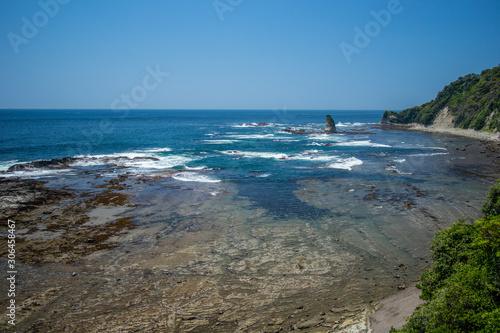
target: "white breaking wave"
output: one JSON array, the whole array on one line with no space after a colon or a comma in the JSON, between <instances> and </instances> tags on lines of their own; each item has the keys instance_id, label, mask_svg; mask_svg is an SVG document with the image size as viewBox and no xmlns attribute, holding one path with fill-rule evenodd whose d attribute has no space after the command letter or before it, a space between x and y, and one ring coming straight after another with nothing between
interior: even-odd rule
<instances>
[{"instance_id":1,"label":"white breaking wave","mask_svg":"<svg viewBox=\"0 0 500 333\"><path fill-rule=\"evenodd\" d=\"M262 174L257 175L258 178L266 178L272 175L268 173L264 173Z\"/></svg>"},{"instance_id":2,"label":"white breaking wave","mask_svg":"<svg viewBox=\"0 0 500 333\"><path fill-rule=\"evenodd\" d=\"M12 160L10 161L0 162L0 171L6 171L12 166L19 163L20 162L16 160Z\"/></svg>"},{"instance_id":3,"label":"white breaking wave","mask_svg":"<svg viewBox=\"0 0 500 333\"><path fill-rule=\"evenodd\" d=\"M152 148L150 149L146 149L143 151L148 152L154 153L157 152L169 152L173 150L170 148Z\"/></svg>"},{"instance_id":4,"label":"white breaking wave","mask_svg":"<svg viewBox=\"0 0 500 333\"><path fill-rule=\"evenodd\" d=\"M156 171L170 169L176 167L186 167L188 163L189 163L197 159L181 155L168 155L160 154L158 153L171 151L171 148L159 148L140 151L136 151L110 154L81 156L77 156L79 159L70 166L85 167L106 165L113 164L133 169L133 171L140 173L150 171Z\"/></svg>"},{"instance_id":5,"label":"white breaking wave","mask_svg":"<svg viewBox=\"0 0 500 333\"><path fill-rule=\"evenodd\" d=\"M282 138L284 139L279 138L281 139L276 139L272 141L279 142L300 142L301 140L294 139Z\"/></svg>"},{"instance_id":6,"label":"white breaking wave","mask_svg":"<svg viewBox=\"0 0 500 333\"><path fill-rule=\"evenodd\" d=\"M240 142L240 140L202 140L204 143L209 144L231 144L236 142Z\"/></svg>"},{"instance_id":7,"label":"white breaking wave","mask_svg":"<svg viewBox=\"0 0 500 333\"><path fill-rule=\"evenodd\" d=\"M213 183L218 183L222 181L196 172L181 172L171 175L172 178L180 181L191 182ZM217 193L213 194L211 195L216 195Z\"/></svg>"},{"instance_id":8,"label":"white breaking wave","mask_svg":"<svg viewBox=\"0 0 500 333\"><path fill-rule=\"evenodd\" d=\"M325 162L334 161L338 159L338 156L332 156L320 154L309 154L305 153L307 154L303 154L293 155L289 156L288 159L293 160L313 161L314 162Z\"/></svg>"},{"instance_id":9,"label":"white breaking wave","mask_svg":"<svg viewBox=\"0 0 500 333\"><path fill-rule=\"evenodd\" d=\"M345 135L343 134L337 134L333 135L327 134L310 134L308 135L307 135L309 139L320 141L341 142L345 140Z\"/></svg>"},{"instance_id":10,"label":"white breaking wave","mask_svg":"<svg viewBox=\"0 0 500 333\"><path fill-rule=\"evenodd\" d=\"M202 166L192 167L186 166L186 168L185 166L186 170L206 170L207 168L206 166Z\"/></svg>"},{"instance_id":11,"label":"white breaking wave","mask_svg":"<svg viewBox=\"0 0 500 333\"><path fill-rule=\"evenodd\" d=\"M28 169L26 170L20 171L16 171L0 175L0 177L11 178L15 177L26 178L33 178L50 177L54 177L56 176L72 174L72 171L69 169L50 170L44 169Z\"/></svg>"},{"instance_id":12,"label":"white breaking wave","mask_svg":"<svg viewBox=\"0 0 500 333\"><path fill-rule=\"evenodd\" d=\"M352 168L363 164L363 161L358 159L354 157L349 157L351 158L345 158L343 159L339 158L337 162L334 162L327 165L328 168L341 169L352 171Z\"/></svg>"},{"instance_id":13,"label":"white breaking wave","mask_svg":"<svg viewBox=\"0 0 500 333\"><path fill-rule=\"evenodd\" d=\"M448 152L444 153L429 153L413 154L407 156L414 157L427 157L432 156L445 155L449 155L449 153Z\"/></svg>"},{"instance_id":14,"label":"white breaking wave","mask_svg":"<svg viewBox=\"0 0 500 333\"><path fill-rule=\"evenodd\" d=\"M339 161L339 156L322 154L317 150L313 150L305 151L301 153L297 154L274 153L272 152L258 152L238 151L232 150L234 151L227 151L221 152L228 155L233 155L245 158L261 158L265 159L288 160L298 161L321 162L332 162Z\"/></svg>"},{"instance_id":15,"label":"white breaking wave","mask_svg":"<svg viewBox=\"0 0 500 333\"><path fill-rule=\"evenodd\" d=\"M272 158L277 159L285 159L289 156L286 154L281 153L261 152L254 152L234 151L223 151L222 153L229 155L234 155L243 157L248 158L263 158L268 159Z\"/></svg>"},{"instance_id":16,"label":"white breaking wave","mask_svg":"<svg viewBox=\"0 0 500 333\"><path fill-rule=\"evenodd\" d=\"M267 139L274 138L274 134L260 134L248 135L238 134L234 134L232 135L228 135L229 137L237 139Z\"/></svg>"},{"instance_id":17,"label":"white breaking wave","mask_svg":"<svg viewBox=\"0 0 500 333\"><path fill-rule=\"evenodd\" d=\"M386 148L391 148L391 146L390 145L375 143L371 142L371 140L364 140L360 141L353 141L341 142L334 144L337 146L365 146L369 147Z\"/></svg>"}]
</instances>

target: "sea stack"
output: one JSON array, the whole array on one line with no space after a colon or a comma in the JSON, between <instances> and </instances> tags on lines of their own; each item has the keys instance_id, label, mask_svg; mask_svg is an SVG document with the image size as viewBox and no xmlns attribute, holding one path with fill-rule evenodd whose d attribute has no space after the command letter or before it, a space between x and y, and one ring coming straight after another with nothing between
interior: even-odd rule
<instances>
[{"instance_id":1,"label":"sea stack","mask_svg":"<svg viewBox=\"0 0 500 333\"><path fill-rule=\"evenodd\" d=\"M328 133L337 133L337 132L334 120L333 119L330 115L327 115L326 118L326 124L325 129L324 131Z\"/></svg>"}]
</instances>

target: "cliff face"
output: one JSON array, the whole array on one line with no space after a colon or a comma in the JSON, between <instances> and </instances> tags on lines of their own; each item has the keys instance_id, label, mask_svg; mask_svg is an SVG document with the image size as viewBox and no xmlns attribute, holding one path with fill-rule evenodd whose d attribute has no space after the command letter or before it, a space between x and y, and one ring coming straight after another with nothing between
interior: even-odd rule
<instances>
[{"instance_id":1,"label":"cliff face","mask_svg":"<svg viewBox=\"0 0 500 333\"><path fill-rule=\"evenodd\" d=\"M480 75L476 74L470 74L464 77L461 77L448 85L439 93L435 99L425 104L404 110L398 113L393 111L385 111L381 124L418 124L427 126L439 123L440 126L465 129L484 130L496 132L500 132L500 65L491 69L484 70Z\"/></svg>"}]
</instances>

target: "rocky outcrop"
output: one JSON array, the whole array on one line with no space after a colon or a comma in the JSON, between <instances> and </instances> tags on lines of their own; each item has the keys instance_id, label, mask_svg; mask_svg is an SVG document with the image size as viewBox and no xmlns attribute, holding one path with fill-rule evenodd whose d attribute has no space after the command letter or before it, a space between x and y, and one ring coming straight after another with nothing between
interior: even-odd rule
<instances>
[{"instance_id":1,"label":"rocky outcrop","mask_svg":"<svg viewBox=\"0 0 500 333\"><path fill-rule=\"evenodd\" d=\"M328 133L337 133L337 132L334 120L333 119L330 115L327 115L326 118L326 122L325 129L324 131Z\"/></svg>"},{"instance_id":2,"label":"rocky outcrop","mask_svg":"<svg viewBox=\"0 0 500 333\"><path fill-rule=\"evenodd\" d=\"M21 171L40 168L45 169L63 169L68 167L72 163L76 162L78 158L70 157L65 157L63 158L47 160L42 160L19 164L12 165L7 171L8 172Z\"/></svg>"},{"instance_id":3,"label":"rocky outcrop","mask_svg":"<svg viewBox=\"0 0 500 333\"><path fill-rule=\"evenodd\" d=\"M470 74L459 78L445 87L437 95L435 99L421 105L406 109L400 112L385 111L380 125L394 125L434 127L449 130L468 130L483 131L489 133L500 133L500 65L491 69L484 70L481 74Z\"/></svg>"}]
</instances>

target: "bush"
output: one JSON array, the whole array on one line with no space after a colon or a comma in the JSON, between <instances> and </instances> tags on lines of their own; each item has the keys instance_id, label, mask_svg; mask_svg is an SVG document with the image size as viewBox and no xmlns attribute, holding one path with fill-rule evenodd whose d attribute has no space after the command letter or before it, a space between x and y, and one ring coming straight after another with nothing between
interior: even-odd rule
<instances>
[{"instance_id":1,"label":"bush","mask_svg":"<svg viewBox=\"0 0 500 333\"><path fill-rule=\"evenodd\" d=\"M483 204L482 211L485 216L496 216L500 215L500 180L498 180L496 185L492 186L488 191L485 203Z\"/></svg>"},{"instance_id":2,"label":"bush","mask_svg":"<svg viewBox=\"0 0 500 333\"><path fill-rule=\"evenodd\" d=\"M449 228L436 234L432 241L431 250L433 264L432 268L424 272L417 287L422 290L421 298L427 302L416 309L403 328L399 331L392 329L391 332L500 332L500 213L500 181L489 190L483 211L487 217L473 223L469 220L462 220L455 223Z\"/></svg>"}]
</instances>

